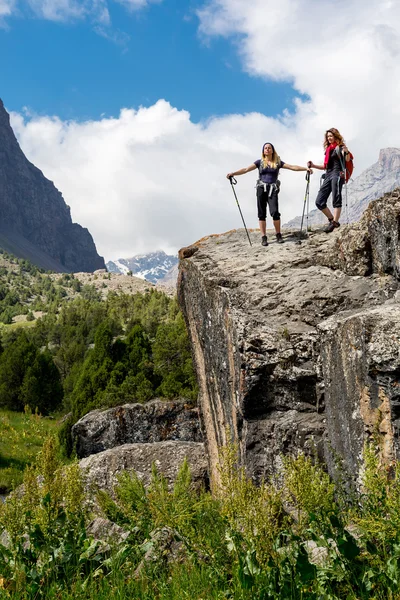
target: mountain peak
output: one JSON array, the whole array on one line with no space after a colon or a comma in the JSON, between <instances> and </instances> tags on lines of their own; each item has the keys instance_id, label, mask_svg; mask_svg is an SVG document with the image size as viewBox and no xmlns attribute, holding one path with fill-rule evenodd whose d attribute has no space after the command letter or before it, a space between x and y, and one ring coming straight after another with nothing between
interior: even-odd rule
<instances>
[{"instance_id":1,"label":"mountain peak","mask_svg":"<svg viewBox=\"0 0 400 600\"><path fill-rule=\"evenodd\" d=\"M172 268L176 266L178 262L178 257L171 255L167 255L162 249L145 254L136 255L130 258L125 259L121 258L117 260L107 262L107 267L108 271L126 274L130 271L137 277L143 278L155 284L162 279Z\"/></svg>"},{"instance_id":2,"label":"mountain peak","mask_svg":"<svg viewBox=\"0 0 400 600\"><path fill-rule=\"evenodd\" d=\"M385 148L380 150L379 157L379 163L383 168L396 169L400 169L400 148L391 147Z\"/></svg>"},{"instance_id":3,"label":"mountain peak","mask_svg":"<svg viewBox=\"0 0 400 600\"><path fill-rule=\"evenodd\" d=\"M38 266L58 271L92 271L104 267L104 260L97 253L93 239L88 230L72 222L70 211L61 194L51 182L25 156L11 127L9 115L1 99L0 101L0 246L10 252L21 258L26 258Z\"/></svg>"}]
</instances>

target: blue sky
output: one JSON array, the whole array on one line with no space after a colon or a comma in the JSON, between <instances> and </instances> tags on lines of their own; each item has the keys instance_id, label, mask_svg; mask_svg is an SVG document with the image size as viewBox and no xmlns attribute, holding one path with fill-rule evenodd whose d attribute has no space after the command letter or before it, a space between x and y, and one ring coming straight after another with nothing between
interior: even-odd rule
<instances>
[{"instance_id":1,"label":"blue sky","mask_svg":"<svg viewBox=\"0 0 400 600\"><path fill-rule=\"evenodd\" d=\"M0 31L0 53L8 59L1 62L1 94L9 110L20 111L25 106L38 114L54 114L63 119L96 119L103 115L117 115L122 107L149 106L162 97L178 108L188 110L195 122L207 119L211 116L232 113L241 114L258 110L261 105L266 113L273 116L286 108L293 110L294 91L289 83L268 81L244 72L237 51L241 41L221 38L207 39L198 32L199 20L195 12L202 3L165 0L160 4L153 4L143 9L129 12L124 6L113 2L109 7L111 24L97 34L98 24L90 20L67 19L63 22L39 18L26 7L21 6L20 12L7 20L7 28Z\"/></svg>"},{"instance_id":2,"label":"blue sky","mask_svg":"<svg viewBox=\"0 0 400 600\"><path fill-rule=\"evenodd\" d=\"M381 0L380 5L362 0L280 0L274 4L259 0L181 0L0 0L0 95L11 114L11 123L25 154L58 187L71 209L72 220L90 229L100 254L108 260L161 249L172 252L206 235L242 226L226 175L255 161L265 140L274 143L283 161L304 166L308 160L322 162L322 138L326 128L338 127L355 157L355 176L377 161L380 148L400 145L400 3L396 0ZM280 211L284 223L301 213L304 196L304 173L281 171ZM239 178L237 191L248 227L258 228L254 191L255 172ZM312 176L311 204L317 193L319 176Z\"/></svg>"}]
</instances>

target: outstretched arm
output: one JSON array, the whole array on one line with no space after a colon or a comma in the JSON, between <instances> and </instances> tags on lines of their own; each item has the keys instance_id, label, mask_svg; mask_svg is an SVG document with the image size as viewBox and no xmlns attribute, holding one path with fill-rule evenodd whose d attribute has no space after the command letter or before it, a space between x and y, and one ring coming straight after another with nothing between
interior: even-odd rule
<instances>
[{"instance_id":1,"label":"outstretched arm","mask_svg":"<svg viewBox=\"0 0 400 600\"><path fill-rule=\"evenodd\" d=\"M225 176L229 179L232 177L238 176L244 174L245 174L256 169L257 167L253 162L251 165L245 168L243 168L237 171L229 173Z\"/></svg>"},{"instance_id":2,"label":"outstretched arm","mask_svg":"<svg viewBox=\"0 0 400 600\"><path fill-rule=\"evenodd\" d=\"M311 161L309 161L308 164L311 168L313 168L321 170L325 170L325 166L323 165L317 165L315 164Z\"/></svg>"},{"instance_id":3,"label":"outstretched arm","mask_svg":"<svg viewBox=\"0 0 400 600\"><path fill-rule=\"evenodd\" d=\"M294 171L307 171L311 173L312 173L312 170L313 169L309 168L314 165L310 165L310 167L305 167L300 166L296 165L291 165L286 163L281 167L284 169L286 169Z\"/></svg>"}]
</instances>

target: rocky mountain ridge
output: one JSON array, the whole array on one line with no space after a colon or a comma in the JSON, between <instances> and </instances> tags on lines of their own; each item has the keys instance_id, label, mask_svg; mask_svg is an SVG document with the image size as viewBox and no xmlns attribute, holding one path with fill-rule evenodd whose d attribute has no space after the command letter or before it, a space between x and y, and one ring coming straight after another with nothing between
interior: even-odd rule
<instances>
[{"instance_id":1,"label":"rocky mountain ridge","mask_svg":"<svg viewBox=\"0 0 400 600\"><path fill-rule=\"evenodd\" d=\"M400 186L400 148L386 148L380 150L378 161L369 167L348 183L347 190L348 218L350 222L358 221L371 201L378 198ZM310 226L326 223L326 219L319 210L315 209L314 199L310 198L310 211L308 220ZM283 225L284 228L300 228L301 222L301 214ZM343 201L342 223L346 221L347 217L345 207L345 188L343 194L344 203ZM314 171L314 177L320 175L322 171ZM327 203L331 208L331 198Z\"/></svg>"},{"instance_id":2,"label":"rocky mountain ridge","mask_svg":"<svg viewBox=\"0 0 400 600\"><path fill-rule=\"evenodd\" d=\"M114 273L121 273L126 275L130 272L137 277L143 278L154 284L161 281L166 277L168 282L168 275L178 263L178 256L168 255L163 250L160 250L146 254L138 255L126 259L122 258L114 261L108 261L106 265L108 271Z\"/></svg>"},{"instance_id":3,"label":"rocky mountain ridge","mask_svg":"<svg viewBox=\"0 0 400 600\"><path fill-rule=\"evenodd\" d=\"M98 255L92 236L86 228L72 222L70 211L63 198L52 182L47 179L42 172L26 159L17 141L10 125L9 116L0 99L0 247L18 257L27 259L41 268L62 272L80 271L91 272L105 267L103 258Z\"/></svg>"},{"instance_id":4,"label":"rocky mountain ridge","mask_svg":"<svg viewBox=\"0 0 400 600\"><path fill-rule=\"evenodd\" d=\"M285 245L272 244L266 249L259 245L258 232L251 232L255 244L250 248L243 230L210 237L180 251L178 298L188 326L200 389L199 407L213 483L218 484L219 448L231 438L238 444L240 459L248 474L258 481L272 473L279 472L283 454L300 452L317 453L335 477L338 460L349 481L356 482L362 469L362 450L364 441L377 434L384 461L388 464L398 455L400 364L400 255L399 247L400 189L370 203L360 222L327 235L317 228L300 246L292 232L285 233Z\"/></svg>"}]
</instances>

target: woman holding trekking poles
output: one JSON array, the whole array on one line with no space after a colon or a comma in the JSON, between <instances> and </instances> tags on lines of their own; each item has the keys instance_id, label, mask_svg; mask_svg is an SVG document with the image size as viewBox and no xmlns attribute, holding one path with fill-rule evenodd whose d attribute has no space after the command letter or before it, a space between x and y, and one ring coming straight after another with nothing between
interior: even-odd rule
<instances>
[{"instance_id":1,"label":"woman holding trekking poles","mask_svg":"<svg viewBox=\"0 0 400 600\"><path fill-rule=\"evenodd\" d=\"M296 165L290 165L282 161L271 143L265 143L262 148L262 152L261 159L256 160L249 166L227 174L226 177L231 180L233 177L247 173L252 171L258 168L259 173L259 177L256 188L259 225L261 233L261 244L268 247L268 241L266 233L266 208L268 204L270 214L273 220L276 236L277 243L283 243L283 240L280 227L280 216L278 202L278 197L280 184L278 178L280 168L295 171L308 171L312 173L311 168L304 167Z\"/></svg>"},{"instance_id":2,"label":"woman holding trekking poles","mask_svg":"<svg viewBox=\"0 0 400 600\"><path fill-rule=\"evenodd\" d=\"M316 206L328 219L329 223L325 230L328 234L340 226L339 220L342 208L342 187L352 173L352 162L353 156L349 151L341 134L336 128L331 128L326 131L323 145L325 152L324 165L319 165L315 164L311 161L307 164L313 168L327 171L323 177L324 179L316 199ZM332 192L332 203L334 211L333 216L327 205L327 200Z\"/></svg>"}]
</instances>

